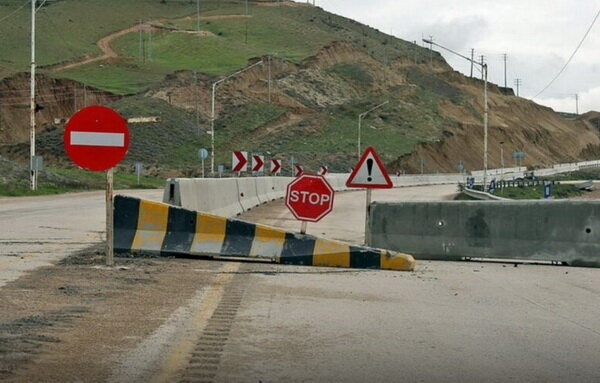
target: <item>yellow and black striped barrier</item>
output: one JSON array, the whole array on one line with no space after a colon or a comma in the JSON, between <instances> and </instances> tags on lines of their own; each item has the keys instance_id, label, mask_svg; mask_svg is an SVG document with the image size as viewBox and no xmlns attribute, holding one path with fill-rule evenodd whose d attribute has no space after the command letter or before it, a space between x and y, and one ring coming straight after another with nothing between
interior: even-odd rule
<instances>
[{"instance_id":1,"label":"yellow and black striped barrier","mask_svg":"<svg viewBox=\"0 0 600 383\"><path fill-rule=\"evenodd\" d=\"M372 248L350 245L337 241L327 240L304 234L299 234L239 220L225 218L188 210L166 204L118 195L115 199L114 226L114 248L117 253L177 254L207 256L259 258L285 264L357 268L401 270L414 270L415 260L410 255Z\"/></svg>"}]
</instances>

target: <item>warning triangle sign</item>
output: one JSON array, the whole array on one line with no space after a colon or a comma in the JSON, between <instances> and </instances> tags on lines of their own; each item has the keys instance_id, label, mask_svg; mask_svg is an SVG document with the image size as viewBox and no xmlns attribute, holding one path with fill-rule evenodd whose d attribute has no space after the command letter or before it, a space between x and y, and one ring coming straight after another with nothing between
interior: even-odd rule
<instances>
[{"instance_id":1,"label":"warning triangle sign","mask_svg":"<svg viewBox=\"0 0 600 383\"><path fill-rule=\"evenodd\" d=\"M373 188L392 188L393 184L375 149L369 146L362 155L346 182L346 187Z\"/></svg>"}]
</instances>

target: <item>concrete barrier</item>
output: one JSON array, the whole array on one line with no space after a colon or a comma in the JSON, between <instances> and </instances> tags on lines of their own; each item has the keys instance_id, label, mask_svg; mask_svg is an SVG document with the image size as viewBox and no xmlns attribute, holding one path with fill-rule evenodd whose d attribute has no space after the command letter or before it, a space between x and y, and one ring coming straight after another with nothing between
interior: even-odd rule
<instances>
[{"instance_id":1,"label":"concrete barrier","mask_svg":"<svg viewBox=\"0 0 600 383\"><path fill-rule=\"evenodd\" d=\"M226 216L234 216L239 214L244 211L238 196L238 188L236 179L232 178L210 179L177 179L175 190L179 193L175 200L179 199L181 206L188 209Z\"/></svg>"},{"instance_id":2,"label":"concrete barrier","mask_svg":"<svg viewBox=\"0 0 600 383\"><path fill-rule=\"evenodd\" d=\"M308 235L289 232L258 224L201 213L161 203L122 196L116 196L114 218L114 247L116 253L164 254L246 258L255 258L285 264L371 269L414 270L415 260L411 255L360 246L353 246L337 241L329 240Z\"/></svg>"},{"instance_id":3,"label":"concrete barrier","mask_svg":"<svg viewBox=\"0 0 600 383\"><path fill-rule=\"evenodd\" d=\"M271 201L270 195L272 191L273 185L270 177L254 177L257 197L260 203L263 204Z\"/></svg>"},{"instance_id":4,"label":"concrete barrier","mask_svg":"<svg viewBox=\"0 0 600 383\"><path fill-rule=\"evenodd\" d=\"M413 254L418 259L458 260L465 257L476 258L492 258L563 262L575 266L587 266L600 267L600 201L433 201L422 202L372 203L371 210L370 230L372 239L370 245Z\"/></svg>"},{"instance_id":5,"label":"concrete barrier","mask_svg":"<svg viewBox=\"0 0 600 383\"><path fill-rule=\"evenodd\" d=\"M249 210L254 207L260 205L260 201L258 197L257 191L256 182L255 178L247 177L249 178L238 178L236 179L238 190L238 195L239 201L245 211Z\"/></svg>"}]
</instances>

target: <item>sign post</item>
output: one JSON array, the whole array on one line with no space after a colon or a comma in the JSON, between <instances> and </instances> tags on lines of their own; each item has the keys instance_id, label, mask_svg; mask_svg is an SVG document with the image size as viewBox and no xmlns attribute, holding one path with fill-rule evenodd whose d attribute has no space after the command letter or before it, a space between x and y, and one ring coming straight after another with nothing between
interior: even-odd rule
<instances>
[{"instance_id":1,"label":"sign post","mask_svg":"<svg viewBox=\"0 0 600 383\"><path fill-rule=\"evenodd\" d=\"M368 147L362 155L346 182L346 187L366 188L366 204L365 227L365 244L370 245L370 233L369 229L370 213L370 206L372 199L372 189L392 188L393 184L383 164L374 148Z\"/></svg>"},{"instance_id":2,"label":"sign post","mask_svg":"<svg viewBox=\"0 0 600 383\"><path fill-rule=\"evenodd\" d=\"M106 171L106 262L108 266L114 266L113 241L113 167L119 163L126 155L129 145L129 132L126 120L115 111L103 106L90 106L80 110L71 117L66 126L63 137L63 142L68 156L80 167L93 171Z\"/></svg>"},{"instance_id":3,"label":"sign post","mask_svg":"<svg viewBox=\"0 0 600 383\"><path fill-rule=\"evenodd\" d=\"M207 149L203 148L200 148L198 152L198 156L201 160L202 172L202 178L205 178L205 171L204 160L208 157L209 153Z\"/></svg>"},{"instance_id":4,"label":"sign post","mask_svg":"<svg viewBox=\"0 0 600 383\"><path fill-rule=\"evenodd\" d=\"M137 177L137 185L140 185L140 178L141 174L143 171L143 164L140 162L136 162L135 165L135 169Z\"/></svg>"},{"instance_id":5,"label":"sign post","mask_svg":"<svg viewBox=\"0 0 600 383\"><path fill-rule=\"evenodd\" d=\"M305 235L308 222L317 222L331 212L333 208L334 190L324 177L316 175L307 175L305 174L295 179L288 185L286 194L285 203L296 219L302 221L301 228L301 233Z\"/></svg>"}]
</instances>

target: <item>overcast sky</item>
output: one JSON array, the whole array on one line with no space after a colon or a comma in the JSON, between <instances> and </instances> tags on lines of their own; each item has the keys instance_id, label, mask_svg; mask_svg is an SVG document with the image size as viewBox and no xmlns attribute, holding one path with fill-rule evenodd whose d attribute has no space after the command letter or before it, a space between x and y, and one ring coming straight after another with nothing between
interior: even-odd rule
<instances>
[{"instance_id":1,"label":"overcast sky","mask_svg":"<svg viewBox=\"0 0 600 383\"><path fill-rule=\"evenodd\" d=\"M503 53L508 53L507 86L513 86L515 77L522 79L520 95L528 98L532 97L545 87L565 63L585 33L600 8L600 0L316 0L316 4L331 12L351 18L371 26L400 38L411 41L432 35L436 42L469 56L471 48L475 48L475 55L485 55L489 68L490 81L504 85ZM573 60L559 79L534 101L547 105L559 111L575 112L575 93L579 94L579 111L600 110L600 23L599 19ZM451 66L467 75L470 70L470 63L449 53L441 52Z\"/></svg>"}]
</instances>

